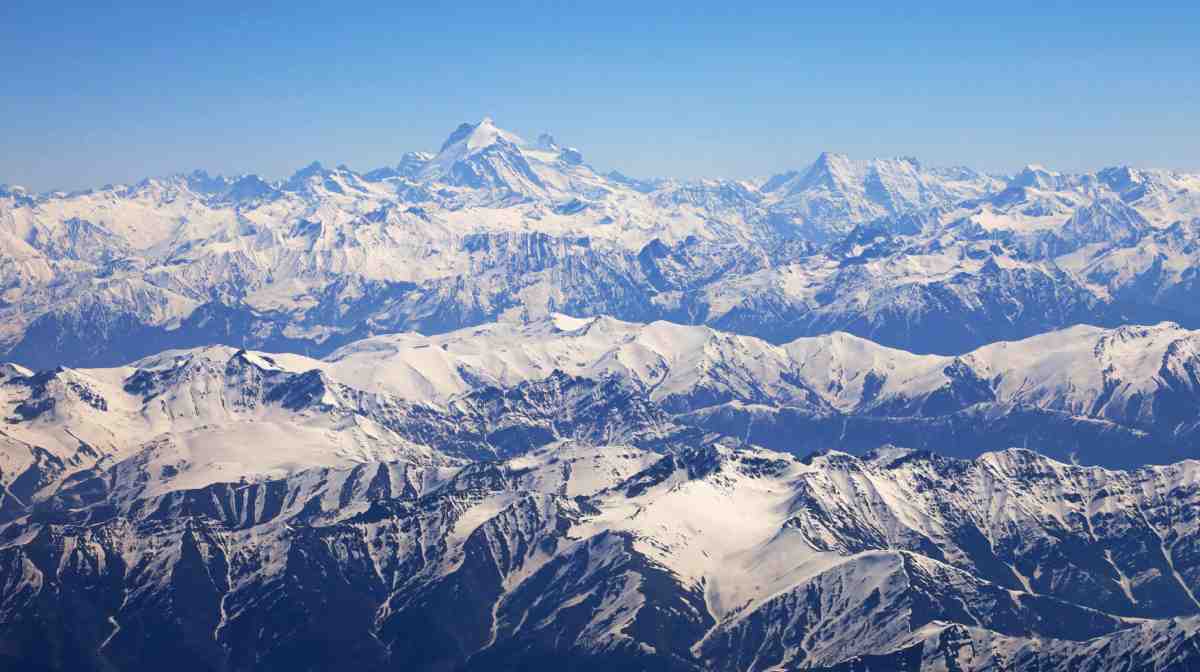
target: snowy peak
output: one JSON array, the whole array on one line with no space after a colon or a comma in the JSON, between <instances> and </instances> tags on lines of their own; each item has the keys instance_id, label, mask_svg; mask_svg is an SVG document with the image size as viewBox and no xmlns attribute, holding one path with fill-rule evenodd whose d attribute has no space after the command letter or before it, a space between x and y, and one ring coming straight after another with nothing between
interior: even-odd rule
<instances>
[{"instance_id":1,"label":"snowy peak","mask_svg":"<svg viewBox=\"0 0 1200 672\"><path fill-rule=\"evenodd\" d=\"M525 144L521 138L496 126L489 117L475 124L461 124L444 142L439 152L422 167L417 176L420 180L445 183L452 186L482 190L492 197L532 196L544 193L545 186L520 148Z\"/></svg>"},{"instance_id":2,"label":"snowy peak","mask_svg":"<svg viewBox=\"0 0 1200 672\"><path fill-rule=\"evenodd\" d=\"M323 166L320 162L315 161L299 170L284 182L282 189L315 198L336 198L346 196L362 197L369 194L371 190L361 175L343 165L330 169ZM246 185L247 189L255 189L259 185Z\"/></svg>"},{"instance_id":3,"label":"snowy peak","mask_svg":"<svg viewBox=\"0 0 1200 672\"><path fill-rule=\"evenodd\" d=\"M1008 188L1032 188L1052 191L1060 189L1068 184L1067 179L1059 173L1051 171L1039 164L1028 164L1009 181Z\"/></svg>"},{"instance_id":4,"label":"snowy peak","mask_svg":"<svg viewBox=\"0 0 1200 672\"><path fill-rule=\"evenodd\" d=\"M799 194L809 191L827 190L833 192L853 193L867 191L874 183L877 188L885 188L906 182L916 182L935 178L936 171L926 170L915 157L884 158L865 160L855 160L844 154L826 151L821 153L806 170L777 176L764 185L763 191L774 191L784 186L787 194ZM778 179L790 175L791 179Z\"/></svg>"},{"instance_id":5,"label":"snowy peak","mask_svg":"<svg viewBox=\"0 0 1200 672\"><path fill-rule=\"evenodd\" d=\"M462 123L455 129L441 146L438 153L431 159L431 163L439 165L451 164L463 160L497 145L510 150L516 150L526 144L519 136L497 127L490 117L486 117L476 124Z\"/></svg>"},{"instance_id":6,"label":"snowy peak","mask_svg":"<svg viewBox=\"0 0 1200 672\"><path fill-rule=\"evenodd\" d=\"M323 177L331 173L318 161L314 161L306 166L296 171L286 182L287 185L294 188L299 185L312 178Z\"/></svg>"},{"instance_id":7,"label":"snowy peak","mask_svg":"<svg viewBox=\"0 0 1200 672\"><path fill-rule=\"evenodd\" d=\"M824 152L807 169L777 175L763 184L762 191L776 198L776 207L797 217L803 226L818 236L844 235L855 226L880 218L949 204L989 193L998 186L994 179L963 168L945 169L927 168L913 157L866 160L854 160L843 154Z\"/></svg>"},{"instance_id":8,"label":"snowy peak","mask_svg":"<svg viewBox=\"0 0 1200 672\"><path fill-rule=\"evenodd\" d=\"M821 189L835 191L853 189L864 166L856 165L847 155L827 151L820 154L812 164L802 171L790 171L776 175L763 184L762 189L765 193L777 192L785 196L798 194L811 190Z\"/></svg>"},{"instance_id":9,"label":"snowy peak","mask_svg":"<svg viewBox=\"0 0 1200 672\"><path fill-rule=\"evenodd\" d=\"M1097 173L1097 179L1111 190L1120 194L1134 194L1140 192L1148 181L1148 177L1143 172L1128 166L1120 166L1103 169ZM1122 200L1135 200L1132 198L1126 199Z\"/></svg>"},{"instance_id":10,"label":"snowy peak","mask_svg":"<svg viewBox=\"0 0 1200 672\"><path fill-rule=\"evenodd\" d=\"M218 175L211 175L205 170L196 170L180 178L188 189L215 204L227 204L248 205L258 201L270 200L279 196L278 185L266 181L257 175L250 174L233 177Z\"/></svg>"},{"instance_id":11,"label":"snowy peak","mask_svg":"<svg viewBox=\"0 0 1200 672\"><path fill-rule=\"evenodd\" d=\"M462 123L450 135L440 148L439 155L455 149L459 154L477 152L487 147L501 142L516 146L521 146L525 144L519 136L499 128L494 123L490 117L485 117L476 124Z\"/></svg>"},{"instance_id":12,"label":"snowy peak","mask_svg":"<svg viewBox=\"0 0 1200 672\"><path fill-rule=\"evenodd\" d=\"M828 152L822 152L808 169L804 173L800 181L790 189L790 193L795 193L806 190L819 188L834 189L847 189L857 181L862 166L856 165L844 154Z\"/></svg>"},{"instance_id":13,"label":"snowy peak","mask_svg":"<svg viewBox=\"0 0 1200 672\"><path fill-rule=\"evenodd\" d=\"M1052 171L1032 163L1010 179L1003 190L991 196L989 202L997 209L999 216L990 228L1008 228L1015 231L1042 230L1054 233L1068 219L1087 219L1098 209L1116 214L1122 205L1127 206L1128 213L1118 215L1126 221L1138 216L1150 228L1164 228L1178 221L1187 221L1200 211L1200 196L1196 192L1196 176L1180 175L1164 171L1151 171L1122 166L1107 168L1094 173L1069 174ZM1125 235L1117 235L1115 239L1101 237L1087 242L1114 242L1123 248L1130 242Z\"/></svg>"},{"instance_id":14,"label":"snowy peak","mask_svg":"<svg viewBox=\"0 0 1200 672\"><path fill-rule=\"evenodd\" d=\"M409 179L415 178L426 165L434 158L434 154L427 152L406 152L395 166L382 168L370 171L364 176L369 180L377 181L397 177Z\"/></svg>"}]
</instances>

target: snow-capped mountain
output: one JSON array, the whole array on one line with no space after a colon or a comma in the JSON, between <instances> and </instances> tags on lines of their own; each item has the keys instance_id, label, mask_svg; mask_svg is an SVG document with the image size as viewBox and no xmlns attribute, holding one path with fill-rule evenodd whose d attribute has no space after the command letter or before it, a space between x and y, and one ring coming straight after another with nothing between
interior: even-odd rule
<instances>
[{"instance_id":1,"label":"snow-capped mountain","mask_svg":"<svg viewBox=\"0 0 1200 672\"><path fill-rule=\"evenodd\" d=\"M1124 167L1071 175L1032 165L1009 177L924 165L912 158L860 160L825 152L812 165L763 180L637 179L591 167L581 151L545 134L530 142L488 120L460 125L435 151L414 151L368 173L314 162L282 180L193 172L69 194L0 186L0 354L0 588L0 668L109 670L151 665L201 671L266 669L461 670L530 669L968 671L1078 669L1098 672L1200 670L1200 462L1200 176Z\"/></svg>"},{"instance_id":2,"label":"snow-capped mountain","mask_svg":"<svg viewBox=\"0 0 1200 672\"><path fill-rule=\"evenodd\" d=\"M164 660L184 669L326 668L351 662L359 669L532 669L551 663L576 669L751 670L784 669L1021 669L1172 670L1195 661L1197 561L1197 463L1189 462L1124 472L1068 465L1017 449L965 461L891 448L860 458L833 452L801 460L789 455L718 443L656 450L565 440L497 462L445 468L396 461L304 469L278 480L156 492L105 474L79 480L5 526L0 552L0 632L5 659L15 665L87 670Z\"/></svg>"},{"instance_id":3,"label":"snow-capped mountain","mask_svg":"<svg viewBox=\"0 0 1200 672\"><path fill-rule=\"evenodd\" d=\"M762 191L777 200L777 209L796 218L798 224L817 238L848 234L855 225L885 217L947 205L995 193L1003 184L998 179L963 168L942 169L926 168L916 159L910 157L864 161L853 160L844 155L825 152L811 166L802 171L791 171L774 176L763 184Z\"/></svg>"},{"instance_id":4,"label":"snow-capped mountain","mask_svg":"<svg viewBox=\"0 0 1200 672\"><path fill-rule=\"evenodd\" d=\"M391 166L364 173L312 164L284 180L212 176L202 171L76 193L31 194L16 187L0 193L0 350L28 367L114 366L168 349L214 344L323 355L365 336L410 331L438 333L497 320L532 321L554 313L708 325L783 343L798 337L845 331L885 344L919 352L962 353L997 339L1017 339L1079 323L1108 326L1169 320L1200 328L1194 268L1200 263L1200 176L1121 167L1072 176L1033 166L1006 180L963 169L929 168L912 159L858 160L825 153L812 166L765 180L635 180L589 167L581 152L547 137L531 143L487 120L458 127L436 152L409 152Z\"/></svg>"},{"instance_id":5,"label":"snow-capped mountain","mask_svg":"<svg viewBox=\"0 0 1200 672\"><path fill-rule=\"evenodd\" d=\"M112 507L167 490L201 488L224 481L261 482L316 468L339 469L370 462L403 462L430 468L455 468L474 461L503 459L560 441L629 445L653 451L724 437L798 455L832 448L863 453L889 441L964 457L1015 446L1030 446L1063 460L1122 467L1194 457L1200 431L1200 335L1172 324L1111 329L1077 327L1016 342L999 342L958 357L911 354L843 333L803 338L781 345L705 327L556 316L527 324L496 323L435 336L412 333L373 337L347 345L323 359L255 352L219 346L169 351L117 368L30 370L7 364L0 374L0 409L6 420L0 462L0 511L14 517L26 506L83 483L85 491L111 498Z\"/></svg>"},{"instance_id":6,"label":"snow-capped mountain","mask_svg":"<svg viewBox=\"0 0 1200 672\"><path fill-rule=\"evenodd\" d=\"M422 166L416 177L424 181L441 182L451 186L481 191L493 197L535 197L547 194L547 186L536 173L520 147L526 144L520 137L496 127L489 117L476 124L461 124L447 139L438 153Z\"/></svg>"}]
</instances>

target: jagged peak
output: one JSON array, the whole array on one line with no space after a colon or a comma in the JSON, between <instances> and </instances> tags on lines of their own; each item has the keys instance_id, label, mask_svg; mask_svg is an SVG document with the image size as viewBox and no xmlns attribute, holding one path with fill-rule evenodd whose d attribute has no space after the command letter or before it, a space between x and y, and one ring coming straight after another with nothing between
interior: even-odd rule
<instances>
[{"instance_id":1,"label":"jagged peak","mask_svg":"<svg viewBox=\"0 0 1200 672\"><path fill-rule=\"evenodd\" d=\"M1031 163L1022 168L1008 183L1008 188L1021 188L1058 189L1063 179L1063 174L1048 169L1041 164Z\"/></svg>"},{"instance_id":2,"label":"jagged peak","mask_svg":"<svg viewBox=\"0 0 1200 672\"><path fill-rule=\"evenodd\" d=\"M848 155L841 153L826 151L822 151L806 172L807 175L814 176L818 173L827 174L851 171L853 167L853 163Z\"/></svg>"},{"instance_id":3,"label":"jagged peak","mask_svg":"<svg viewBox=\"0 0 1200 672\"><path fill-rule=\"evenodd\" d=\"M1096 178L1108 188L1120 193L1133 192L1145 187L1154 180L1147 172L1126 165L1104 168L1096 173Z\"/></svg>"},{"instance_id":4,"label":"jagged peak","mask_svg":"<svg viewBox=\"0 0 1200 672\"><path fill-rule=\"evenodd\" d=\"M486 116L476 124L462 123L454 130L440 148L439 155L457 149L463 153L472 153L483 149L499 142L508 143L517 146L521 146L525 144L523 140L515 134L496 126L491 116Z\"/></svg>"},{"instance_id":5,"label":"jagged peak","mask_svg":"<svg viewBox=\"0 0 1200 672\"><path fill-rule=\"evenodd\" d=\"M546 187L531 167L521 148L526 144L519 136L495 126L490 118L486 117L477 124L461 124L443 144L438 154L421 167L417 177L424 180L445 180L452 184L474 188L486 187L507 197L517 194L539 193Z\"/></svg>"},{"instance_id":6,"label":"jagged peak","mask_svg":"<svg viewBox=\"0 0 1200 672\"><path fill-rule=\"evenodd\" d=\"M325 172L324 167L320 161L315 160L310 163L293 174L293 177L303 177L318 174Z\"/></svg>"},{"instance_id":7,"label":"jagged peak","mask_svg":"<svg viewBox=\"0 0 1200 672\"><path fill-rule=\"evenodd\" d=\"M814 165L828 165L841 162L849 162L850 158L847 154L843 153L825 150L820 153L814 162Z\"/></svg>"},{"instance_id":8,"label":"jagged peak","mask_svg":"<svg viewBox=\"0 0 1200 672\"><path fill-rule=\"evenodd\" d=\"M781 190L790 195L814 189L836 191L859 191L874 173L886 181L888 175L923 173L930 172L918 159L912 156L858 160L840 152L824 151L804 170L791 170L773 176L762 184L761 191L768 193Z\"/></svg>"}]
</instances>

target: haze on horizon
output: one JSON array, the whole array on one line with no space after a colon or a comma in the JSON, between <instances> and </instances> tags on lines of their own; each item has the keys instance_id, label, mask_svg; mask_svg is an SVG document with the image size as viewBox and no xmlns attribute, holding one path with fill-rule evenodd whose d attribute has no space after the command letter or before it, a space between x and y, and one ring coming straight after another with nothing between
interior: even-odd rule
<instances>
[{"instance_id":1,"label":"haze on horizon","mask_svg":"<svg viewBox=\"0 0 1200 672\"><path fill-rule=\"evenodd\" d=\"M1200 60L1193 33L1200 7L1162 3L1100 3L1086 9L1021 2L981 9L962 3L933 2L917 10L883 4L828 7L700 2L667 9L623 2L568 9L544 3L461 3L451 8L271 4L252 7L220 0L188 11L134 3L103 10L81 3L39 4L20 0L0 6L0 57L8 66L0 101L4 121L0 181L40 191L84 188L191 170L282 177L314 160L366 170L395 163L404 151L434 149L458 123L488 117L531 140L544 131L583 151L590 164L636 176L753 177L804 166L825 149L859 157L912 155L934 165L960 164L1005 173L1034 162L1065 172L1118 164L1200 171L1200 84L1195 73Z\"/></svg>"}]
</instances>

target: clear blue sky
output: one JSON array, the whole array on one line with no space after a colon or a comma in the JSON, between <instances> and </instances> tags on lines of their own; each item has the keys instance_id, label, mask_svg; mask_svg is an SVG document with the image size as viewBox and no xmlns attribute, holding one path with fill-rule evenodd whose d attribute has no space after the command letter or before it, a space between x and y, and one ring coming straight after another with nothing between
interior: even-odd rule
<instances>
[{"instance_id":1,"label":"clear blue sky","mask_svg":"<svg viewBox=\"0 0 1200 672\"><path fill-rule=\"evenodd\" d=\"M1200 171L1200 3L1096 3L956 2L854 4L846 2L799 3L691 2L669 9L656 2L548 3L460 2L437 8L357 1L264 3L208 1L180 10L152 5L0 1L0 61L5 65L0 100L0 181L38 189L86 187L199 168L280 178L314 159L364 170L393 163L404 150L435 149L456 124L491 114L499 125L531 137L544 130L579 148L595 166L641 176L756 176L807 164L823 149L858 157L914 155L927 162L1007 171L1033 161L1068 171L1121 163Z\"/></svg>"}]
</instances>

